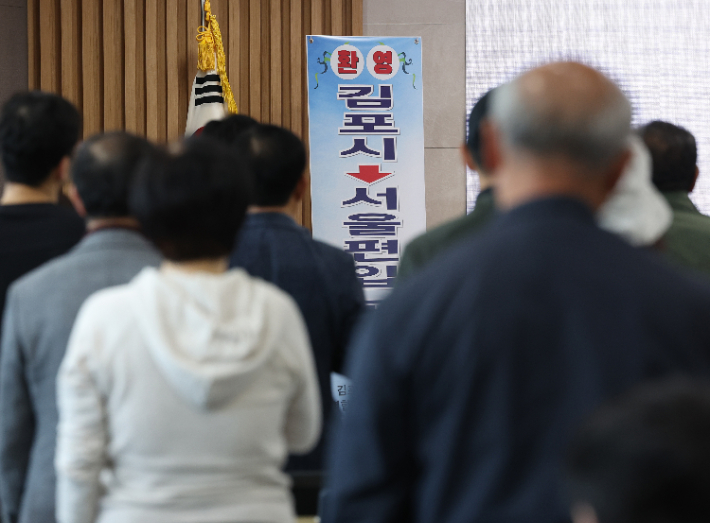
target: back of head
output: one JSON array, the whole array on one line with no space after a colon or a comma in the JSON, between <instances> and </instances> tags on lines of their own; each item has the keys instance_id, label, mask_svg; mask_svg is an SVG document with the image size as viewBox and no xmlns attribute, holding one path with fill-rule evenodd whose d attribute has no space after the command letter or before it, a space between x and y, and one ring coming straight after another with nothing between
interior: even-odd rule
<instances>
[{"instance_id":1,"label":"back of head","mask_svg":"<svg viewBox=\"0 0 710 523\"><path fill-rule=\"evenodd\" d=\"M584 65L572 62L562 62L549 64L529 71L512 81L497 88L493 96L489 117L496 123L504 143L512 150L523 151L540 157L559 156L589 170L603 170L626 149L626 138L630 132L631 116L630 103L617 86L598 71Z\"/></svg>"},{"instance_id":2,"label":"back of head","mask_svg":"<svg viewBox=\"0 0 710 523\"><path fill-rule=\"evenodd\" d=\"M130 209L141 225L144 233L157 247L167 259L174 261L186 261L225 256L230 253L250 202L250 182L251 174L246 164L225 146L203 138L194 138L165 150L158 150L139 166L130 196Z\"/></svg>"},{"instance_id":3,"label":"back of head","mask_svg":"<svg viewBox=\"0 0 710 523\"><path fill-rule=\"evenodd\" d=\"M567 465L568 482L573 503L578 507L586 505L593 509L600 523L693 523L710 520L710 384L678 378L655 385L647 385L600 409L584 424L576 436L568 454Z\"/></svg>"},{"instance_id":4,"label":"back of head","mask_svg":"<svg viewBox=\"0 0 710 523\"><path fill-rule=\"evenodd\" d=\"M203 137L217 140L228 146L232 146L236 144L237 140L242 134L258 124L256 120L248 116L239 114L235 114L221 120L214 120L209 122L204 128L200 136Z\"/></svg>"},{"instance_id":5,"label":"back of head","mask_svg":"<svg viewBox=\"0 0 710 523\"><path fill-rule=\"evenodd\" d=\"M238 140L238 149L241 156L249 160L252 167L254 176L255 204L262 207L273 206L282 206L287 203L303 174L306 166L306 152L302 141L294 134L288 130L274 125L265 125L261 124L252 128Z\"/></svg>"},{"instance_id":6,"label":"back of head","mask_svg":"<svg viewBox=\"0 0 710 523\"><path fill-rule=\"evenodd\" d=\"M652 177L654 185L661 191L681 191L690 192L694 186L696 177L697 149L695 137L684 128L662 121L652 121L639 130L640 135L650 152L652 159Z\"/></svg>"},{"instance_id":7,"label":"back of head","mask_svg":"<svg viewBox=\"0 0 710 523\"><path fill-rule=\"evenodd\" d=\"M35 187L41 185L64 157L70 155L79 138L81 127L81 118L76 108L69 102L58 95L36 91L14 94L3 107L0 116L0 152L7 180Z\"/></svg>"},{"instance_id":8,"label":"back of head","mask_svg":"<svg viewBox=\"0 0 710 523\"><path fill-rule=\"evenodd\" d=\"M88 216L92 218L107 217L123 217L129 215L128 202L129 191L137 168L141 161L151 153L153 148L146 140L123 132L113 132L93 136L81 144L72 163L71 176Z\"/></svg>"},{"instance_id":9,"label":"back of head","mask_svg":"<svg viewBox=\"0 0 710 523\"><path fill-rule=\"evenodd\" d=\"M485 172L487 169L483 158L481 146L481 128L482 124L488 117L490 104L495 88L485 93L476 103L472 109L468 121L468 135L466 143L467 148L479 169Z\"/></svg>"}]
</instances>

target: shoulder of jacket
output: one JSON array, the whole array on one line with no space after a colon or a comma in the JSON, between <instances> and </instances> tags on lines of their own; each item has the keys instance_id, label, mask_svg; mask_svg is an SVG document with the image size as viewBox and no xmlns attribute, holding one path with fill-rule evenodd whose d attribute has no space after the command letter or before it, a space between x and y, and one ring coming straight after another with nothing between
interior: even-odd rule
<instances>
[{"instance_id":1,"label":"shoulder of jacket","mask_svg":"<svg viewBox=\"0 0 710 523\"><path fill-rule=\"evenodd\" d=\"M17 294L21 296L38 286L44 286L59 277L65 277L68 273L77 271L72 271L74 258L73 251L68 252L48 261L17 279L11 286Z\"/></svg>"},{"instance_id":2,"label":"shoulder of jacket","mask_svg":"<svg viewBox=\"0 0 710 523\"><path fill-rule=\"evenodd\" d=\"M354 262L351 255L343 250L334 246L318 240L312 240L315 249L322 258L327 262L336 263L349 266L354 266Z\"/></svg>"}]
</instances>

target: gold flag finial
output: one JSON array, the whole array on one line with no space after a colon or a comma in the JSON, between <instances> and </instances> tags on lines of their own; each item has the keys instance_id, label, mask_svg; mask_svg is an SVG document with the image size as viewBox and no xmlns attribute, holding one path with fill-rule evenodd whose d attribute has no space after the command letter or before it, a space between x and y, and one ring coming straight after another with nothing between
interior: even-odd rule
<instances>
[{"instance_id":1,"label":"gold flag finial","mask_svg":"<svg viewBox=\"0 0 710 523\"><path fill-rule=\"evenodd\" d=\"M226 58L220 29L215 16L211 12L210 0L205 0L204 8L205 16L205 26L198 27L198 33L196 38L198 42L198 69L204 71L216 70L220 77L222 85L224 99L227 104L228 112L235 114L238 112L231 88L227 77L226 66Z\"/></svg>"}]
</instances>

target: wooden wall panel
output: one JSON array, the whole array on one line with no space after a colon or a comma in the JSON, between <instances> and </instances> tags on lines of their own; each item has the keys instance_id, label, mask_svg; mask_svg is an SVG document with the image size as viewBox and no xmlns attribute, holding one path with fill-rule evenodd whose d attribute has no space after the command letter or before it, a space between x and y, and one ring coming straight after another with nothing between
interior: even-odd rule
<instances>
[{"instance_id":1,"label":"wooden wall panel","mask_svg":"<svg viewBox=\"0 0 710 523\"><path fill-rule=\"evenodd\" d=\"M282 125L282 84L281 80L282 60L282 21L281 0L270 0L270 10L269 15L270 21L270 25L273 29L270 32L270 81L270 108L268 119L271 123L278 125Z\"/></svg>"},{"instance_id":2,"label":"wooden wall panel","mask_svg":"<svg viewBox=\"0 0 710 523\"><path fill-rule=\"evenodd\" d=\"M97 1L82 1L82 51L81 55L82 61L82 68L83 104L82 108L84 135L88 136L103 130L104 103L103 96L103 87L104 77L103 73L102 32L102 4ZM46 67L43 62L40 67Z\"/></svg>"},{"instance_id":3,"label":"wooden wall panel","mask_svg":"<svg viewBox=\"0 0 710 523\"><path fill-rule=\"evenodd\" d=\"M303 136L301 125L303 108L302 101L302 93L304 90L304 81L295 81L301 76L305 77L303 62L302 57L305 47L305 40L304 36L306 33L303 29L303 4L304 0L291 0L290 23L290 71L287 73L291 80L291 88L290 107L291 111L290 120L290 129L299 136Z\"/></svg>"},{"instance_id":4,"label":"wooden wall panel","mask_svg":"<svg viewBox=\"0 0 710 523\"><path fill-rule=\"evenodd\" d=\"M283 0L281 7L281 50L282 56L280 65L281 67L281 88L282 92L281 101L281 125L288 128L291 126L291 80L290 76L291 46L291 22L290 18L291 10L291 0ZM300 37L300 30L298 34Z\"/></svg>"},{"instance_id":5,"label":"wooden wall panel","mask_svg":"<svg viewBox=\"0 0 710 523\"><path fill-rule=\"evenodd\" d=\"M250 0L249 5L249 108L244 107L243 111L255 118L260 119L261 115L261 96L263 88L262 79L261 33L261 13L263 1L259 0Z\"/></svg>"},{"instance_id":6,"label":"wooden wall panel","mask_svg":"<svg viewBox=\"0 0 710 523\"><path fill-rule=\"evenodd\" d=\"M334 35L344 35L344 0L331 0L330 4L331 12L331 29L330 33Z\"/></svg>"},{"instance_id":7,"label":"wooden wall panel","mask_svg":"<svg viewBox=\"0 0 710 523\"><path fill-rule=\"evenodd\" d=\"M47 91L59 92L61 88L60 63L61 42L60 35L60 23L59 0L39 0L39 11L41 15L39 19L40 41L40 62L41 66L40 79L40 88Z\"/></svg>"},{"instance_id":8,"label":"wooden wall panel","mask_svg":"<svg viewBox=\"0 0 710 523\"><path fill-rule=\"evenodd\" d=\"M177 137L182 136L184 132L192 81L191 77L187 82L182 79L194 74L193 68L188 66L188 47L193 47L187 38L183 38L180 29L186 27L188 20L188 9L185 0L179 0L177 11L177 29L175 35L177 42L177 75L176 80L178 88L178 106Z\"/></svg>"},{"instance_id":9,"label":"wooden wall panel","mask_svg":"<svg viewBox=\"0 0 710 523\"><path fill-rule=\"evenodd\" d=\"M40 36L39 19L39 0L27 0L28 39L28 88L32 90L40 88L40 75L41 71L40 48L39 40Z\"/></svg>"},{"instance_id":10,"label":"wooden wall panel","mask_svg":"<svg viewBox=\"0 0 710 523\"><path fill-rule=\"evenodd\" d=\"M363 26L364 22L363 9L363 0L353 0L350 3L351 27L351 32L350 32L352 36L363 36Z\"/></svg>"},{"instance_id":11,"label":"wooden wall panel","mask_svg":"<svg viewBox=\"0 0 710 523\"><path fill-rule=\"evenodd\" d=\"M188 87L190 93L196 70L196 66L198 54L196 35L198 26L202 25L200 5L196 0L181 0L186 3L187 16L185 28L185 37L187 57L186 62L186 74L185 81Z\"/></svg>"},{"instance_id":12,"label":"wooden wall panel","mask_svg":"<svg viewBox=\"0 0 710 523\"><path fill-rule=\"evenodd\" d=\"M179 41L179 29L185 25L186 21L182 20L183 24L180 24L179 6L184 4L184 0L167 0L166 9L166 96L167 140L172 141L178 139L182 133L180 127L180 86L185 83L179 75L179 66L181 59Z\"/></svg>"},{"instance_id":13,"label":"wooden wall panel","mask_svg":"<svg viewBox=\"0 0 710 523\"><path fill-rule=\"evenodd\" d=\"M146 116L145 107L146 99L145 54L145 8L143 0L124 0L124 23L125 73L124 79L125 87L124 93L125 103L125 130L143 136L146 132Z\"/></svg>"},{"instance_id":14,"label":"wooden wall panel","mask_svg":"<svg viewBox=\"0 0 710 523\"><path fill-rule=\"evenodd\" d=\"M200 0L27 0L29 88L58 92L73 102L83 112L85 137L105 130L124 129L158 142L179 139L184 131L188 102L197 62L197 43L195 38L200 20ZM227 58L228 73L239 111L261 121L286 126L303 139L308 140L305 40L306 34L362 35L362 0L211 0L212 9L220 24ZM310 198L303 202L303 225L310 226Z\"/></svg>"},{"instance_id":15,"label":"wooden wall panel","mask_svg":"<svg viewBox=\"0 0 710 523\"><path fill-rule=\"evenodd\" d=\"M60 65L61 73L61 93L78 107L82 107L82 99L81 52L82 48L81 41L81 13L79 0L63 0L61 7L61 61Z\"/></svg>"},{"instance_id":16,"label":"wooden wall panel","mask_svg":"<svg viewBox=\"0 0 710 523\"><path fill-rule=\"evenodd\" d=\"M231 3L232 7L239 10L238 21L239 34L233 39L238 46L239 64L238 81L234 84L237 90L235 95L239 111L248 114L250 103L250 71L249 67L250 53L249 45L250 39L249 31L250 23L250 0L240 0Z\"/></svg>"},{"instance_id":17,"label":"wooden wall panel","mask_svg":"<svg viewBox=\"0 0 710 523\"><path fill-rule=\"evenodd\" d=\"M261 11L260 21L261 25L261 53L263 63L260 67L260 76L265 96L261 95L260 113L254 117L261 121L270 121L270 116L269 89L271 77L271 70L269 66L270 61L274 58L271 52L271 41L270 36L272 29L270 22L270 7L269 0L261 0Z\"/></svg>"},{"instance_id":18,"label":"wooden wall panel","mask_svg":"<svg viewBox=\"0 0 710 523\"><path fill-rule=\"evenodd\" d=\"M123 0L103 0L103 57L105 63L112 65L103 68L104 82L104 131L125 129L124 76L125 72L124 55L124 11Z\"/></svg>"},{"instance_id":19,"label":"wooden wall panel","mask_svg":"<svg viewBox=\"0 0 710 523\"><path fill-rule=\"evenodd\" d=\"M145 21L146 43L146 135L151 141L164 142L167 138L167 96L166 15L166 0L151 0L146 2Z\"/></svg>"}]
</instances>

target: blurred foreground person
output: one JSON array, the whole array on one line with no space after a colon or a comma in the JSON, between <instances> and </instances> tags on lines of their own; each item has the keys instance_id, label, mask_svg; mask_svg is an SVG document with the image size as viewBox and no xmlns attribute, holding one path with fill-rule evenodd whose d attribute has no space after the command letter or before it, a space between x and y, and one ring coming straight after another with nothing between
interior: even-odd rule
<instances>
[{"instance_id":1,"label":"blurred foreground person","mask_svg":"<svg viewBox=\"0 0 710 523\"><path fill-rule=\"evenodd\" d=\"M651 153L653 168L653 182L670 204L673 210L673 222L663 241L663 247L669 258L679 266L697 270L710 277L710 217L701 214L689 198L689 193L693 191L699 174L697 163L697 149L695 137L685 129L664 121L653 121L641 128L639 133Z\"/></svg>"},{"instance_id":2,"label":"blurred foreground person","mask_svg":"<svg viewBox=\"0 0 710 523\"><path fill-rule=\"evenodd\" d=\"M355 324L365 304L362 287L356 276L353 258L342 250L312 239L310 232L297 224L295 219L300 213L300 204L309 184L305 174L306 152L302 141L290 131L273 125L257 125L241 136L237 145L241 157L247 159L253 167L256 206L251 207L230 260L230 266L243 268L252 275L273 283L292 296L298 305L305 320L314 354L323 405L322 411L326 425L332 411L330 372L341 372L345 351ZM313 471L323 469L322 442L309 455L291 457L287 466L288 471Z\"/></svg>"},{"instance_id":3,"label":"blurred foreground person","mask_svg":"<svg viewBox=\"0 0 710 523\"><path fill-rule=\"evenodd\" d=\"M587 420L574 439L567 458L567 471L574 523L685 523L710 521L710 405L710 384L676 379L642 387L603 407Z\"/></svg>"},{"instance_id":4,"label":"blurred foreground person","mask_svg":"<svg viewBox=\"0 0 710 523\"><path fill-rule=\"evenodd\" d=\"M79 148L72 165L70 194L80 214L86 217L87 236L71 251L24 276L13 284L8 293L0 361L0 490L4 522L54 522L55 502L54 456L56 444L57 409L56 404L56 378L76 315L85 299L97 290L129 282L144 266L159 266L161 259L159 253L139 234L137 221L129 216L128 205L129 188L138 164L153 149L145 140L121 132L92 137Z\"/></svg>"},{"instance_id":5,"label":"blurred foreground person","mask_svg":"<svg viewBox=\"0 0 710 523\"><path fill-rule=\"evenodd\" d=\"M14 95L3 107L0 116L0 151L5 177L4 189L0 201L0 318L2 314L7 289L14 280L49 260L66 252L78 243L84 233L84 222L74 211L57 205L62 184L67 178L71 154L80 136L81 118L77 110L70 102L54 94L33 91Z\"/></svg>"},{"instance_id":6,"label":"blurred foreground person","mask_svg":"<svg viewBox=\"0 0 710 523\"><path fill-rule=\"evenodd\" d=\"M280 470L288 452L308 452L319 439L321 422L318 386L305 327L294 302L282 291L239 270L227 271L227 258L249 202L248 173L241 160L215 144L197 138L158 155L138 172L130 207L148 236L167 259L160 269L146 268L128 284L101 291L89 298L79 312L58 377L57 520L61 523L153 523L291 521L294 517L287 476Z\"/></svg>"},{"instance_id":7,"label":"blurred foreground person","mask_svg":"<svg viewBox=\"0 0 710 523\"><path fill-rule=\"evenodd\" d=\"M444 224L414 239L407 245L398 268L397 277L398 284L427 265L443 252L482 229L484 225L488 224L495 214L495 208L492 188L493 180L487 168L481 149L481 129L488 116L490 102L494 89L485 93L476 103L472 109L468 121L468 133L467 142L460 148L464 163L478 174L480 190L473 211L465 216Z\"/></svg>"},{"instance_id":8,"label":"blurred foreground person","mask_svg":"<svg viewBox=\"0 0 710 523\"><path fill-rule=\"evenodd\" d=\"M630 104L615 84L595 70L576 63L554 63L533 70L496 90L492 102L489 127L484 132L484 156L495 177L495 199L503 213L481 233L447 254L393 292L353 342L348 370L358 388L329 455L330 496L323 510L324 523L412 521L438 523L506 521L552 523L568 521L568 509L561 491L560 464L572 427L603 400L644 379L679 371L707 374L710 366L710 287L699 286L671 270L653 253L634 248L621 238L596 227L594 213L610 193L628 161L627 139L631 118Z\"/></svg>"}]
</instances>

